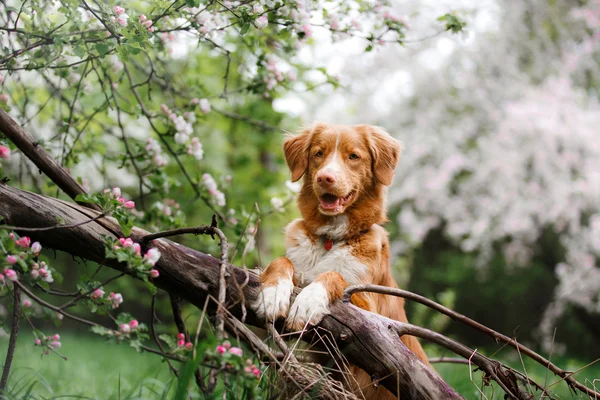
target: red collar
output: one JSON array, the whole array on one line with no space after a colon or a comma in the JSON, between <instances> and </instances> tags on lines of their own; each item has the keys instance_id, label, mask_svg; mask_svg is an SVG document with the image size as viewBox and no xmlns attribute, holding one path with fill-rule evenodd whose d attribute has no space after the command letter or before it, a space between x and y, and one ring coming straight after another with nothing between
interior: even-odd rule
<instances>
[{"instance_id":1,"label":"red collar","mask_svg":"<svg viewBox=\"0 0 600 400\"><path fill-rule=\"evenodd\" d=\"M325 238L324 247L326 251L328 251L332 249L333 245L333 240L329 238Z\"/></svg>"}]
</instances>

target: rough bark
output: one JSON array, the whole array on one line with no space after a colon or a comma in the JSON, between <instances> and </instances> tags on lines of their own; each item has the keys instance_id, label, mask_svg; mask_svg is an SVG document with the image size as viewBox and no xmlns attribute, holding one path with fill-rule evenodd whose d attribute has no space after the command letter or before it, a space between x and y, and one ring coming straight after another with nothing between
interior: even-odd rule
<instances>
[{"instance_id":1,"label":"rough bark","mask_svg":"<svg viewBox=\"0 0 600 400\"><path fill-rule=\"evenodd\" d=\"M403 400L422 399L463 399L436 374L424 366L417 357L404 346L388 319L359 309L350 304L338 302L331 307L331 315L325 317L320 325L319 332L328 332L347 360L365 370L393 393L398 393ZM149 245L158 248L162 255L156 266L161 275L155 282L157 286L201 308L204 306L207 295L216 300L219 289L219 260L210 256L163 238L154 240ZM75 204L13 188L5 184L0 184L0 216L10 225L31 228L47 227L59 224L71 225L86 221L98 216L98 212ZM106 217L74 227L26 233L44 245L89 260L100 262L117 270L127 272L125 265L113 260L105 260L102 236L122 237L120 227L114 219ZM227 309L237 318L242 318L242 305L251 303L257 298L259 282L256 275L250 271L231 266L227 290L228 296ZM251 309L246 306L246 323L263 328L265 323L258 318ZM134 226L130 236L135 242L141 242L147 231ZM211 300L208 312L215 314L216 303ZM315 336L305 333L303 340L310 340Z\"/></svg>"}]
</instances>

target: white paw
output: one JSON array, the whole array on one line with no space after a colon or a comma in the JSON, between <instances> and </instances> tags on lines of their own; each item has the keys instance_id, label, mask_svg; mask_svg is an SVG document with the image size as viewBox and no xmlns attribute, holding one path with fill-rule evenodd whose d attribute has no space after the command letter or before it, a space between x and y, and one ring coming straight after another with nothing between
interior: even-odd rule
<instances>
[{"instance_id":1,"label":"white paw","mask_svg":"<svg viewBox=\"0 0 600 400\"><path fill-rule=\"evenodd\" d=\"M329 308L329 296L323 284L319 282L313 282L304 288L296 298L289 312L286 325L289 330L297 331L303 329L307 326L307 322L311 325L315 325L319 323L324 316L330 313Z\"/></svg>"},{"instance_id":2,"label":"white paw","mask_svg":"<svg viewBox=\"0 0 600 400\"><path fill-rule=\"evenodd\" d=\"M252 305L252 307L258 316L270 321L275 320L279 317L286 317L290 306L290 298L292 294L294 286L292 280L288 279L279 279L277 285L273 286L263 286L256 300Z\"/></svg>"}]
</instances>

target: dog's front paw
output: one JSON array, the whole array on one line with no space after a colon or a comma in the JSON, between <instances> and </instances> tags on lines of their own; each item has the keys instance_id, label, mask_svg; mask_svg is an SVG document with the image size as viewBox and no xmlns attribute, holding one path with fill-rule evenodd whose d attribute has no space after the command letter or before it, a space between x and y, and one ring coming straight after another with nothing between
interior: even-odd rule
<instances>
[{"instance_id":1,"label":"dog's front paw","mask_svg":"<svg viewBox=\"0 0 600 400\"><path fill-rule=\"evenodd\" d=\"M313 282L304 288L296 298L290 310L286 323L287 330L297 331L305 328L307 324L314 325L318 324L324 316L330 313L328 306L330 302L327 290L321 282Z\"/></svg>"},{"instance_id":2,"label":"dog's front paw","mask_svg":"<svg viewBox=\"0 0 600 400\"><path fill-rule=\"evenodd\" d=\"M291 279L286 279L280 278L277 282L277 284L268 286L264 285L261 287L261 291L252 306L258 316L269 321L273 321L280 317L287 317L290 304L290 298L294 289L294 285Z\"/></svg>"}]
</instances>

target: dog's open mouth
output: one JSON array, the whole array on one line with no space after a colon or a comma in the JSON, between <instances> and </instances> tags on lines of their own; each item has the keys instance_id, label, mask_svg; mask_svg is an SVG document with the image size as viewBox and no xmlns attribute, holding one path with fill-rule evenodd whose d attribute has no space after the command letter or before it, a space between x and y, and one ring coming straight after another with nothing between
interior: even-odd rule
<instances>
[{"instance_id":1,"label":"dog's open mouth","mask_svg":"<svg viewBox=\"0 0 600 400\"><path fill-rule=\"evenodd\" d=\"M332 211L341 211L342 207L347 204L354 195L354 191L353 191L343 197L339 197L329 193L322 195L319 199L321 208L325 210Z\"/></svg>"}]
</instances>

